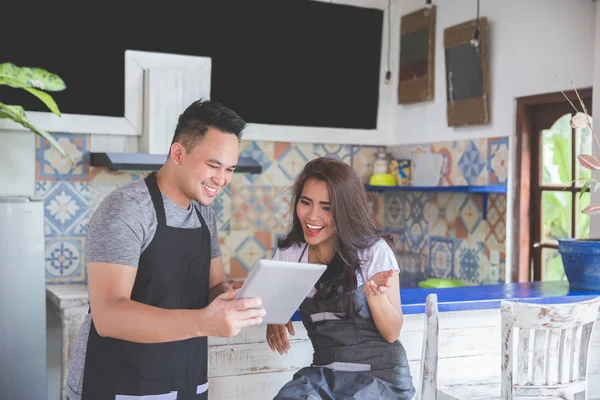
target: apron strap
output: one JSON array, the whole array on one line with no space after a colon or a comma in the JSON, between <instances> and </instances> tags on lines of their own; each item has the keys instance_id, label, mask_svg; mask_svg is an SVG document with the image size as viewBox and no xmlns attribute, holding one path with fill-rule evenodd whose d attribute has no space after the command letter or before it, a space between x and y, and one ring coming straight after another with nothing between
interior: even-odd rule
<instances>
[{"instance_id":1,"label":"apron strap","mask_svg":"<svg viewBox=\"0 0 600 400\"><path fill-rule=\"evenodd\" d=\"M145 178L145 182L147 186L156 212L158 225L166 226L166 218L164 205L161 193L157 183L156 175L156 171L154 171Z\"/></svg>"},{"instance_id":2,"label":"apron strap","mask_svg":"<svg viewBox=\"0 0 600 400\"><path fill-rule=\"evenodd\" d=\"M298 260L298 262L302 262L302 260L303 256L308 248L308 243L307 243L304 248Z\"/></svg>"}]
</instances>

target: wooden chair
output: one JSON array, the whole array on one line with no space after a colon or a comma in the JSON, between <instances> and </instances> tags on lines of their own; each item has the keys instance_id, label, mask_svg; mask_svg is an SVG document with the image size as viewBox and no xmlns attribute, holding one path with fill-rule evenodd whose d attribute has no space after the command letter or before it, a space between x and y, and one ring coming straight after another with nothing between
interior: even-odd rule
<instances>
[{"instance_id":1,"label":"wooden chair","mask_svg":"<svg viewBox=\"0 0 600 400\"><path fill-rule=\"evenodd\" d=\"M438 398L437 381L438 359L439 326L437 298L437 294L429 294L426 299L425 320L424 338L422 348L421 371L420 396L421 400L434 400Z\"/></svg>"},{"instance_id":2,"label":"wooden chair","mask_svg":"<svg viewBox=\"0 0 600 400\"><path fill-rule=\"evenodd\" d=\"M514 398L574 399L579 400L587 399L587 374L588 356L591 338L598 315L600 297L585 301L561 304L535 304L506 301L501 302L502 329L501 338L501 384L465 385L437 389L438 322L437 311L437 297L431 294L427 299L426 311L427 315L423 357L421 396L422 400L458 400L495 399L510 400ZM514 351L514 339L518 338L516 355Z\"/></svg>"}]
</instances>

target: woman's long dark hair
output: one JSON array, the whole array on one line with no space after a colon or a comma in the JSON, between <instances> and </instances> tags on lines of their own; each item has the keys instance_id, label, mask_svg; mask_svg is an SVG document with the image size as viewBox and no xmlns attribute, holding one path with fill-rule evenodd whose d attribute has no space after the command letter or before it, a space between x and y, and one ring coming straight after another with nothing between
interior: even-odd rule
<instances>
[{"instance_id":1,"label":"woman's long dark hair","mask_svg":"<svg viewBox=\"0 0 600 400\"><path fill-rule=\"evenodd\" d=\"M332 158L322 157L313 160L307 163L292 188L291 212L293 216L291 231L284 237L279 239L278 248L286 249L295 244L301 246L305 242L302 224L298 217L296 209L305 184L310 178L327 183L331 205L332 218L334 222L334 234L333 239L334 255L327 265L327 269L316 284L317 293L314 299L321 300L340 299L340 308L344 313L344 318L353 320L358 311L353 296L343 296L357 289L357 274L362 273L361 264L365 261L359 258L359 251L369 248L379 240L382 236L371 217L368 210L367 196L360 178L354 169L346 163ZM385 237L386 241L391 245L391 238Z\"/></svg>"}]
</instances>

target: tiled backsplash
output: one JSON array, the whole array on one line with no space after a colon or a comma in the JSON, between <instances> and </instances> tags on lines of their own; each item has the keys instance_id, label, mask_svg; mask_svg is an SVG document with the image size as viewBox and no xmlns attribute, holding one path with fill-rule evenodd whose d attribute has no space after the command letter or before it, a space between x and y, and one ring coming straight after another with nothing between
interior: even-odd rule
<instances>
[{"instance_id":1,"label":"tiled backsplash","mask_svg":"<svg viewBox=\"0 0 600 400\"><path fill-rule=\"evenodd\" d=\"M454 278L469 284L503 283L505 274L506 234L506 213L507 199L506 194L491 194L487 195L452 192L423 192L387 191L384 195L384 230L392 233L395 239L396 251L400 263L405 265L405 286L415 286L417 281L429 277ZM411 158L414 154L426 152L442 154L444 159L442 186L483 185L505 185L507 178L508 156L508 137L441 142L430 144L390 147L388 151L398 158ZM483 215L484 201L487 197L487 216Z\"/></svg>"},{"instance_id":2,"label":"tiled backsplash","mask_svg":"<svg viewBox=\"0 0 600 400\"><path fill-rule=\"evenodd\" d=\"M263 167L263 173L255 175L245 174L236 174L232 183L217 198L213 205L216 215L223 258L227 273L233 277L243 277L256 260L272 256L278 238L287 232L289 219L289 188L307 161L316 157L326 155L338 158L352 164L366 181L371 171L371 162L382 147L363 146L242 141L242 153L259 161ZM89 149L95 135L58 134L54 135L78 163L74 168L43 140L37 139L36 195L44 197L45 207L46 271L47 282L58 283L84 282L86 278L84 251L88 220L100 202L109 192L122 185L145 176L143 173L110 172L106 168L89 167ZM371 198L375 217L381 227L383 221L379 197L373 194Z\"/></svg>"},{"instance_id":3,"label":"tiled backsplash","mask_svg":"<svg viewBox=\"0 0 600 400\"><path fill-rule=\"evenodd\" d=\"M368 192L373 218L382 229L395 236L397 255L403 272L404 286L414 286L415 282L428 276L455 277L469 284L490 283L490 251L497 250L500 258L499 279L504 279L506 195L489 195L487 220L482 219L483 196L460 193L430 193L390 191L383 194ZM275 251L277 239L287 232L289 222L290 186L307 161L320 156L331 156L352 164L366 183L370 177L374 155L384 147L368 146L242 141L242 155L255 158L263 167L262 174L236 174L232 183L217 198L212 207L216 213L219 235L226 271L231 278L244 277L257 259L271 257ZM145 173L115 172L89 166L89 148L94 135L59 134L54 135L78 162L74 168L43 140L37 140L36 194L44 197L45 207L46 272L47 282L59 283L84 282L86 278L84 251L88 220L102 199L111 191L124 184L144 177ZM487 184L505 183L508 153L506 137L388 148L398 156L408 157L416 152L437 152L444 155L445 165L444 185Z\"/></svg>"}]
</instances>

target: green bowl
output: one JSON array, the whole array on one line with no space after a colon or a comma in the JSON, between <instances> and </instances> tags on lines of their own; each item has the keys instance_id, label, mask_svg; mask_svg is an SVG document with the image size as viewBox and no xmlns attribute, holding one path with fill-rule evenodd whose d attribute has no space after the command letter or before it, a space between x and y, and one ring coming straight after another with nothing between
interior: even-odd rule
<instances>
[{"instance_id":1,"label":"green bowl","mask_svg":"<svg viewBox=\"0 0 600 400\"><path fill-rule=\"evenodd\" d=\"M392 174L375 174L371 176L369 184L372 186L396 186L397 184L395 176Z\"/></svg>"},{"instance_id":2,"label":"green bowl","mask_svg":"<svg viewBox=\"0 0 600 400\"><path fill-rule=\"evenodd\" d=\"M419 282L418 285L421 288L443 288L462 287L467 286L460 281L454 279L436 278L430 278L426 280Z\"/></svg>"}]
</instances>

